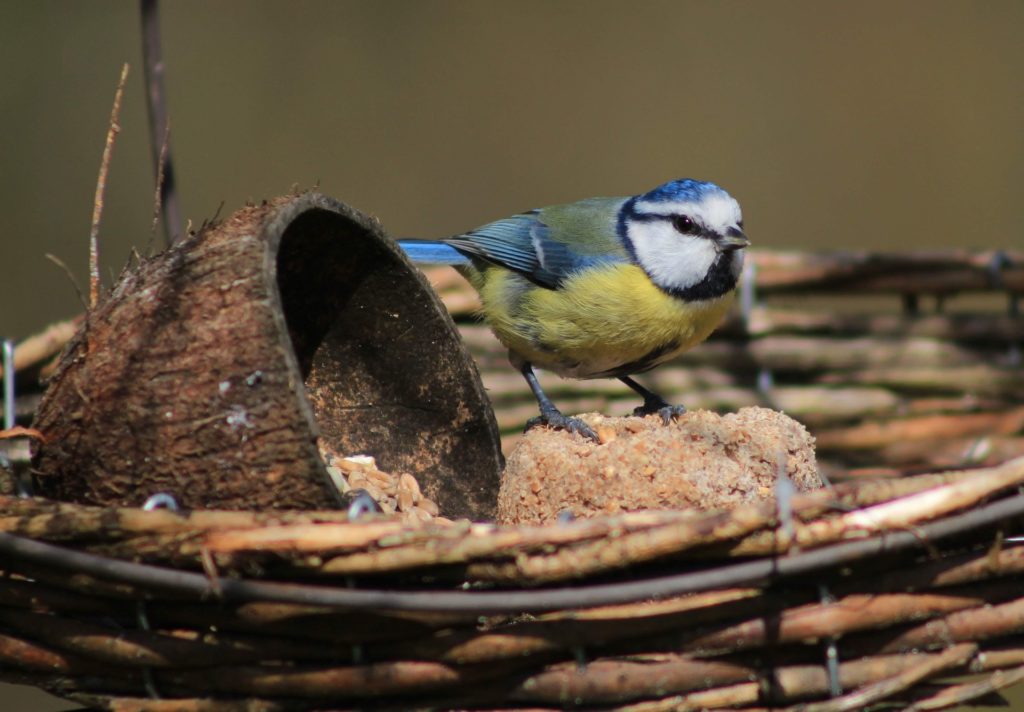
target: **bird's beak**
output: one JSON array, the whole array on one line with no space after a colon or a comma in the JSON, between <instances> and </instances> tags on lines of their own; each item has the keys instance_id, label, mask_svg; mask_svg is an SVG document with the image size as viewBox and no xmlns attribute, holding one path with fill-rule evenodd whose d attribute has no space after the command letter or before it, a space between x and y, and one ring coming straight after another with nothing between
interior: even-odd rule
<instances>
[{"instance_id":1,"label":"bird's beak","mask_svg":"<svg viewBox=\"0 0 1024 712\"><path fill-rule=\"evenodd\" d=\"M750 245L750 241L739 227L732 227L722 236L718 237L715 241L718 252L730 252L744 248Z\"/></svg>"}]
</instances>

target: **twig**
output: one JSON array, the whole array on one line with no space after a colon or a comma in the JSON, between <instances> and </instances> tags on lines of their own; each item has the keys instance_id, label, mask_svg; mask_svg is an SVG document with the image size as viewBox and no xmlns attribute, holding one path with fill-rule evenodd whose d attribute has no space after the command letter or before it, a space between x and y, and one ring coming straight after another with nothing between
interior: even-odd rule
<instances>
[{"instance_id":1,"label":"twig","mask_svg":"<svg viewBox=\"0 0 1024 712\"><path fill-rule=\"evenodd\" d=\"M971 659L977 651L977 646L973 644L959 644L892 677L838 698L824 702L797 705L787 708L786 712L844 712L848 710L863 709L870 704L913 686L922 680L944 670L961 666Z\"/></svg>"},{"instance_id":2,"label":"twig","mask_svg":"<svg viewBox=\"0 0 1024 712\"><path fill-rule=\"evenodd\" d=\"M1024 680L1024 667L1020 667L1010 671L998 670L980 681L960 684L945 688L925 699L919 701L907 708L907 712L920 712L924 710L937 710L959 705L1018 683Z\"/></svg>"},{"instance_id":3,"label":"twig","mask_svg":"<svg viewBox=\"0 0 1024 712\"><path fill-rule=\"evenodd\" d=\"M763 293L802 293L827 290L832 293L868 293L872 292L945 294L969 290L984 291L1002 290L1019 291L1024 287L1024 260L1019 252L1002 253L1003 262L1009 264L1000 270L998 282L992 278L992 265L997 253L960 250L939 250L885 255L857 252L788 253L754 251L751 256L758 268L758 289Z\"/></svg>"},{"instance_id":4,"label":"twig","mask_svg":"<svg viewBox=\"0 0 1024 712\"><path fill-rule=\"evenodd\" d=\"M762 533L749 537L734 548L732 553L741 555L762 554L773 550L784 551L793 544L803 547L816 546L847 537L854 532L880 532L910 528L922 522L939 518L953 511L967 508L1001 490L1020 484L1024 477L1024 458L1018 458L987 470L984 477L968 478L868 507L861 508L835 518L820 520L794 527L793 541L783 532Z\"/></svg>"},{"instance_id":5,"label":"twig","mask_svg":"<svg viewBox=\"0 0 1024 712\"><path fill-rule=\"evenodd\" d=\"M600 660L589 663L585 668L579 668L574 662L554 665L526 679L508 693L508 700L520 703L552 705L563 705L571 699L578 706L581 702L594 706L625 702L649 696L691 691L702 687L731 685L750 680L753 671L747 666L724 661L701 660L679 657L660 662L635 662L627 660Z\"/></svg>"},{"instance_id":6,"label":"twig","mask_svg":"<svg viewBox=\"0 0 1024 712\"><path fill-rule=\"evenodd\" d=\"M478 670L457 669L437 663L410 661L395 661L362 666L273 668L258 666L240 666L220 669L214 676L207 670L173 670L162 674L161 678L173 685L207 693L213 691L230 694L273 696L347 698L355 697L371 698L385 694L405 695L462 686L487 672Z\"/></svg>"},{"instance_id":7,"label":"twig","mask_svg":"<svg viewBox=\"0 0 1024 712\"><path fill-rule=\"evenodd\" d=\"M119 116L124 89L130 66L125 62L122 69L114 100L98 177L94 201L94 206L90 236L90 260L89 264L90 280L90 292L89 309L95 308L99 299L99 286L100 282L98 233L102 214L107 177L116 135L120 131Z\"/></svg>"},{"instance_id":8,"label":"twig","mask_svg":"<svg viewBox=\"0 0 1024 712\"><path fill-rule=\"evenodd\" d=\"M80 301L83 307L88 311L89 306L86 301L83 293L73 273L64 261L52 254L46 252L45 258L52 262L62 270L68 278Z\"/></svg>"},{"instance_id":9,"label":"twig","mask_svg":"<svg viewBox=\"0 0 1024 712\"><path fill-rule=\"evenodd\" d=\"M51 324L46 329L19 342L15 347L14 367L16 372L38 365L58 354L73 336L80 326L82 321L80 317L75 318ZM56 261L66 270L66 264Z\"/></svg>"},{"instance_id":10,"label":"twig","mask_svg":"<svg viewBox=\"0 0 1024 712\"><path fill-rule=\"evenodd\" d=\"M895 591L908 589L918 591L924 588L940 588L1024 573L1024 545L1001 550L994 556L991 551L971 552L926 563L919 563L910 568L898 568L871 577L871 584L879 590ZM847 580L834 587L841 595L864 591L863 582L856 580Z\"/></svg>"},{"instance_id":11,"label":"twig","mask_svg":"<svg viewBox=\"0 0 1024 712\"><path fill-rule=\"evenodd\" d=\"M701 709L721 706L738 707L765 700L764 682L746 682L763 674L753 665L722 660L702 660L668 654L640 660L613 658L594 661L583 670L570 663L557 663L523 680L505 694L505 699L526 703L560 706L572 699L574 705L598 706L678 693L691 693L671 698L680 705L660 708L657 703L642 703L626 708L632 710L667 709ZM914 678L930 670L951 668L968 660L972 646L965 644L952 653L882 656L845 662L840 667L844 688L859 688L860 693L880 694L895 686L897 678L901 685L913 684ZM775 680L770 684L772 701L778 703L827 694L829 689L825 671L818 665L794 665L774 668L770 674ZM833 700L818 704L833 705Z\"/></svg>"},{"instance_id":12,"label":"twig","mask_svg":"<svg viewBox=\"0 0 1024 712\"><path fill-rule=\"evenodd\" d=\"M152 254L152 243L160 217L163 206L162 193L164 183L170 131L170 125L168 121L161 147L158 160L156 184L153 201L153 215L150 242L146 252ZM165 242L167 237L165 234Z\"/></svg>"},{"instance_id":13,"label":"twig","mask_svg":"<svg viewBox=\"0 0 1024 712\"><path fill-rule=\"evenodd\" d=\"M222 699L211 699L207 697L192 698L154 699L121 695L90 693L64 690L62 696L84 706L88 709L131 710L135 712L301 712L309 707L293 701L280 701L252 698L234 700Z\"/></svg>"},{"instance_id":14,"label":"twig","mask_svg":"<svg viewBox=\"0 0 1024 712\"><path fill-rule=\"evenodd\" d=\"M506 591L410 591L328 588L308 585L233 579L222 579L223 597L226 601L276 601L364 609L477 613L512 613L593 607L730 587L805 574L886 553L921 547L930 541L991 525L1024 513L1024 495L1019 495L920 527L916 532L899 532L843 543L776 559L763 559L659 578L546 590ZM211 596L211 588L206 575L111 559L0 533L0 554L69 571L85 572L103 578L195 596Z\"/></svg>"},{"instance_id":15,"label":"twig","mask_svg":"<svg viewBox=\"0 0 1024 712\"><path fill-rule=\"evenodd\" d=\"M851 636L846 642L845 654L874 654L923 650L955 642L981 641L1024 632L1024 598L1005 602L953 612L940 618L936 618L881 638L878 634Z\"/></svg>"},{"instance_id":16,"label":"twig","mask_svg":"<svg viewBox=\"0 0 1024 712\"><path fill-rule=\"evenodd\" d=\"M0 622L6 631L14 631L31 638L54 653L80 657L90 661L137 667L214 667L222 665L251 663L274 658L295 660L338 659L338 651L325 651L321 645L279 638L253 641L250 637L224 634L197 636L178 635L146 630L125 630L113 626L21 610L0 608ZM0 657L5 664L12 664L15 659Z\"/></svg>"},{"instance_id":17,"label":"twig","mask_svg":"<svg viewBox=\"0 0 1024 712\"><path fill-rule=\"evenodd\" d=\"M163 80L165 67L162 58L160 39L158 5L157 0L140 0L143 41L144 72L147 89L147 104L150 126L150 141L159 198L157 209L163 209L165 244L169 247L182 236L180 212L179 212L175 178L169 140L169 120Z\"/></svg>"},{"instance_id":18,"label":"twig","mask_svg":"<svg viewBox=\"0 0 1024 712\"><path fill-rule=\"evenodd\" d=\"M811 604L782 610L771 621L762 616L723 626L714 626L709 633L696 628L692 633L671 632L660 636L675 635L679 651L702 652L749 650L771 644L785 644L846 634L942 616L951 618L953 614L980 610L990 602L1004 600L1016 594L1021 584L1013 579L948 594L886 593L853 594L831 604ZM652 634L643 641L649 647L655 638Z\"/></svg>"},{"instance_id":19,"label":"twig","mask_svg":"<svg viewBox=\"0 0 1024 712\"><path fill-rule=\"evenodd\" d=\"M236 572L272 554L276 567L298 569L326 576L373 574L447 564L468 566L464 574L482 583L537 584L576 579L584 572L610 571L689 551L702 560L786 551L791 539L772 530L776 513L772 502L756 504L718 513L639 512L579 521L553 529L542 527L514 528L458 523L417 527L389 519L352 523L341 513L275 514L205 511L182 514L80 506L0 497L0 531L43 540L77 543L79 548L113 557L132 558L142 553L148 562L199 565L201 549L209 549L221 571ZM795 496L793 501L797 532L816 532L820 527L816 518L826 516L825 522L845 521L830 515L963 482L981 484L1003 479L1003 473L1023 459L992 469L926 475L896 480L842 484L833 491L820 490ZM831 528L819 536L799 536L803 548L817 548L847 534L847 530ZM984 487L962 502L965 507L990 494ZM375 546L381 537L388 537L388 547Z\"/></svg>"},{"instance_id":20,"label":"twig","mask_svg":"<svg viewBox=\"0 0 1024 712\"><path fill-rule=\"evenodd\" d=\"M1018 432L1024 427L1024 407L1002 412L991 412L951 416L936 414L907 419L860 423L849 427L816 432L816 442L819 450L851 449L867 450L910 441L930 439L936 441L963 436L980 436L996 434L1010 434Z\"/></svg>"},{"instance_id":21,"label":"twig","mask_svg":"<svg viewBox=\"0 0 1024 712\"><path fill-rule=\"evenodd\" d=\"M64 674L83 671L87 673L102 674L103 666L65 652L46 647L37 643L24 640L5 634L0 634L0 660L5 667L18 669L29 672L43 672L53 674L57 673Z\"/></svg>"}]
</instances>

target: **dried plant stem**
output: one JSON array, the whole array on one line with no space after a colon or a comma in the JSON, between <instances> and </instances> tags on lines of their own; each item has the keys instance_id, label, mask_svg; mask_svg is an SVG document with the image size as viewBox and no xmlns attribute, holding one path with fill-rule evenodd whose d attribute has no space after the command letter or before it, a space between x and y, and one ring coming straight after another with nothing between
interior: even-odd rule
<instances>
[{"instance_id":1,"label":"dried plant stem","mask_svg":"<svg viewBox=\"0 0 1024 712\"><path fill-rule=\"evenodd\" d=\"M772 503L744 506L722 513L643 512L581 521L558 527L499 527L462 522L452 525L412 526L393 520L347 522L344 513L263 513L199 511L188 514L91 507L0 497L0 531L51 541L80 541L82 548L111 555L197 566L204 551L213 556L220 570L231 572L274 553L278 570L297 569L335 576L405 570L441 564L467 565L467 575L483 581L544 583L577 577L586 572L609 571L681 553L703 545L703 558L787 552L795 543L806 550L853 536L864 536L887 526L907 528L954 510L966 508L1024 479L1024 458L993 468L934 474L896 480L845 483L835 488L798 495L795 499L795 541L773 527L777 513ZM875 524L861 520L878 505ZM849 515L833 514L855 508L868 508ZM375 543L386 535L389 546L379 547Z\"/></svg>"},{"instance_id":2,"label":"dried plant stem","mask_svg":"<svg viewBox=\"0 0 1024 712\"><path fill-rule=\"evenodd\" d=\"M89 263L90 283L89 309L94 309L98 303L100 282L99 259L99 229L104 203L104 198L108 173L116 136L120 130L119 117L124 90L130 66L126 62L122 69L114 100L96 187L90 237L90 259Z\"/></svg>"},{"instance_id":3,"label":"dried plant stem","mask_svg":"<svg viewBox=\"0 0 1024 712\"><path fill-rule=\"evenodd\" d=\"M576 647L595 645L627 652L631 650L682 649L700 655L757 648L766 644L785 645L834 634L846 634L867 628L883 628L965 609L972 613L1016 594L1020 583L1015 580L965 589L950 595L896 593L847 596L831 605L814 604L779 610L781 600L770 597L752 598L744 591L703 594L662 602L660 611L641 604L543 617L539 620L486 630L443 631L434 635L414 622L363 612L364 626L355 617L337 614L331 628L340 632L330 638L339 642L349 635L363 642L372 659L415 659L463 665L527 659L540 655L567 654ZM256 612L256 617L228 611L192 611L184 604L151 604L152 619L192 627L216 626L221 630L261 630L262 637L247 644L243 651L272 658L287 648L295 658L318 659L324 648L276 643L273 634L320 638L327 631L310 629L290 621L327 613L321 610L278 604L262 604L273 617ZM0 601L20 606L55 605L62 610L98 611L75 604L69 606L64 593L41 590L28 600L16 590ZM0 608L0 622L44 640L50 640L45 618L38 625L32 616ZM1022 663L1019 649L992 651L979 664L978 671ZM86 640L87 629L76 637L67 626L60 628L66 635L52 639L54 645L85 655L89 649L70 647L76 639ZM968 638L982 620L978 615L955 624L955 632ZM161 639L147 633L135 642L154 652L162 649ZM196 654L181 657L194 662L217 652L206 641L197 647ZM762 610L777 610L777 616L768 622L761 615ZM738 616L757 616L745 621L730 623ZM708 634L698 628L713 625L717 628ZM945 629L940 617L930 627ZM118 645L127 646L133 641L130 635ZM177 641L172 652L187 644ZM116 651L108 645L106 656ZM610 617L586 616L589 612ZM994 620L1007 622L1005 615Z\"/></svg>"},{"instance_id":4,"label":"dried plant stem","mask_svg":"<svg viewBox=\"0 0 1024 712\"><path fill-rule=\"evenodd\" d=\"M166 162L168 158L170 126L168 121L164 134L157 161L157 174L153 202L153 216L151 230L151 241L155 233L163 207L163 197L162 195L165 178Z\"/></svg>"},{"instance_id":5,"label":"dried plant stem","mask_svg":"<svg viewBox=\"0 0 1024 712\"><path fill-rule=\"evenodd\" d=\"M937 710L959 705L1024 681L1024 666L1011 670L998 670L980 681L950 686L942 689L933 695L917 702L906 708L906 712L922 712L926 710Z\"/></svg>"},{"instance_id":6,"label":"dried plant stem","mask_svg":"<svg viewBox=\"0 0 1024 712\"><path fill-rule=\"evenodd\" d=\"M781 611L770 619L762 616L726 626L719 626L710 632L698 630L682 633L678 649L706 654L718 651L734 651L751 649L770 644L794 643L803 640L848 634L860 630L878 628L967 611L975 612L991 602L1012 598L1019 590L1019 581L1006 581L983 586L954 595L898 593L849 595L834 603L799 606ZM653 643L650 636L643 644L649 646ZM676 640L680 640L680 632L673 631ZM970 640L969 635L952 640ZM901 644L898 651L910 649ZM898 652L888 647L883 652Z\"/></svg>"},{"instance_id":7,"label":"dried plant stem","mask_svg":"<svg viewBox=\"0 0 1024 712\"><path fill-rule=\"evenodd\" d=\"M72 271L65 262L53 254L48 253L44 256L51 262L64 272L76 293L83 308L88 312L89 306L85 299L84 295L80 286ZM68 341L74 335L74 331L68 338ZM62 348L66 344L60 344Z\"/></svg>"},{"instance_id":8,"label":"dried plant stem","mask_svg":"<svg viewBox=\"0 0 1024 712\"><path fill-rule=\"evenodd\" d=\"M206 630L214 627L222 631L316 640L320 650L324 640L337 644L352 643L368 644L398 640L416 640L431 633L431 626L475 624L477 616L386 614L368 611L352 612L338 611L323 607L261 602L211 608L201 603L176 600L155 600L146 607L150 620L161 627ZM137 625L136 610L125 602L135 599L135 591L125 593L88 585L78 585L82 580L65 577L53 583L41 573L30 582L8 579L0 590L0 605L54 615L65 613L109 619L130 628ZM56 584L65 584L69 589L58 588Z\"/></svg>"},{"instance_id":9,"label":"dried plant stem","mask_svg":"<svg viewBox=\"0 0 1024 712\"><path fill-rule=\"evenodd\" d=\"M114 679L109 675L99 680L76 676L35 672L23 672L7 666L0 666L0 681L14 684L35 686L62 697L96 688L98 682L102 685L104 694L115 695L119 693L133 693L137 695L145 695L141 683L129 682Z\"/></svg>"},{"instance_id":10,"label":"dried plant stem","mask_svg":"<svg viewBox=\"0 0 1024 712\"><path fill-rule=\"evenodd\" d=\"M872 577L871 584L885 590L920 590L933 587L938 588L970 583L998 577L1024 574L1024 546L1016 546L1012 548L973 552L929 562L924 562L907 569L896 569ZM837 594L857 592L863 590L863 582L853 580L832 590Z\"/></svg>"},{"instance_id":11,"label":"dried plant stem","mask_svg":"<svg viewBox=\"0 0 1024 712\"><path fill-rule=\"evenodd\" d=\"M107 709L117 712L304 712L309 706L291 701L275 701L251 698L235 700L200 698L188 698L158 699L135 697L112 697L104 695L81 693L71 693L64 696L91 709Z\"/></svg>"},{"instance_id":12,"label":"dried plant stem","mask_svg":"<svg viewBox=\"0 0 1024 712\"><path fill-rule=\"evenodd\" d=\"M760 677L765 673L755 667L668 655L659 661L597 660L582 668L570 663L554 665L526 679L510 692L509 698L518 702L561 706L567 704L605 705L686 692L691 694L621 708L637 712L664 709L693 709L743 706L763 701L768 688L773 702L780 703L829 694L827 671L820 664L778 667L770 674L772 682L745 682L753 677ZM855 701L862 699L886 697L940 671L964 666L976 651L976 646L965 644L937 654L922 654L868 658L843 663L839 669L843 689L861 688L856 695L807 705L806 709L836 710L859 708ZM793 711L805 709L798 705ZM718 689L699 690L704 687Z\"/></svg>"},{"instance_id":13,"label":"dried plant stem","mask_svg":"<svg viewBox=\"0 0 1024 712\"><path fill-rule=\"evenodd\" d=\"M700 712L704 710L735 708L741 708L746 712L769 712L766 708L751 706L761 699L761 684L757 682L748 682L674 696L658 700L646 701L615 707L616 712Z\"/></svg>"},{"instance_id":14,"label":"dried plant stem","mask_svg":"<svg viewBox=\"0 0 1024 712\"><path fill-rule=\"evenodd\" d=\"M14 367L16 372L38 365L60 353L64 346L79 328L82 322L82 316L52 324L43 331L19 342L15 348Z\"/></svg>"},{"instance_id":15,"label":"dried plant stem","mask_svg":"<svg viewBox=\"0 0 1024 712\"><path fill-rule=\"evenodd\" d=\"M174 634L136 630L124 630L116 627L12 609L0 608L0 623L5 629L17 631L53 648L90 660L132 667L146 666L163 668L181 666L206 667L257 662L261 660L319 660L344 658L343 651L327 649L320 643L307 643L269 636L252 639L244 636L201 634L190 632Z\"/></svg>"},{"instance_id":16,"label":"dried plant stem","mask_svg":"<svg viewBox=\"0 0 1024 712\"><path fill-rule=\"evenodd\" d=\"M205 575L117 560L55 546L0 532L0 551L11 560L71 572L83 572L109 580L191 596L221 595L228 601L276 601L347 608L469 614L559 610L570 608L588 608L710 590L719 590L807 574L880 555L919 549L926 544L967 531L982 530L1024 513L1024 496L1014 496L935 522L924 524L917 533L899 532L847 542L778 558L767 558L649 579L529 591L412 591L377 589L351 589L224 578L214 587Z\"/></svg>"},{"instance_id":17,"label":"dried plant stem","mask_svg":"<svg viewBox=\"0 0 1024 712\"><path fill-rule=\"evenodd\" d=\"M309 698L327 697L336 698L370 697L385 694L411 694L463 685L480 675L436 663L399 661L351 667L277 668L250 666L223 668L213 675L207 670L176 670L161 674L160 679L195 691L264 696L283 696Z\"/></svg>"},{"instance_id":18,"label":"dried plant stem","mask_svg":"<svg viewBox=\"0 0 1024 712\"><path fill-rule=\"evenodd\" d=\"M522 591L467 592L430 591L347 589L220 579L221 606L174 599L213 591L205 576L105 559L37 544L10 546L10 534L0 535L0 548L15 569L34 581L10 573L0 592L0 674L66 693L143 694L142 667L150 668L162 695L186 698L177 708L189 710L194 698L213 693L274 705L285 698L310 700L413 696L448 707L454 696L481 704L628 706L634 711L792 704L829 695L830 677L823 665L807 664L808 642L840 636L843 656L838 676L846 695L791 708L824 712L858 709L884 699L917 700L922 709L937 708L984 694L1017 679L1015 670L937 693L920 683L943 673L987 672L1023 666L1024 599L1019 596L1024 547L985 546L992 540L991 525L1004 525L1024 510L1021 495L988 501L1020 482L1021 459L981 471L939 473L895 481L853 482L794 498L795 519L813 544L846 539L814 550L675 575L627 582ZM774 507L762 504L723 514L648 513L596 519L562 526L509 528L464 524L428 529L407 528L385 519L343 524L337 513L143 512L1 498L0 527L94 547L110 547L171 560L212 543L244 574L253 563L312 557L339 547L362 555L390 549L424 552L432 541L438 548L422 565L538 557L579 548L591 557L593 542L673 531L678 552L721 532L727 546L773 526ZM875 579L835 574L835 565L925 543L944 558L895 569ZM834 602L811 603L797 578L784 592L771 585L789 576L819 573L836 578ZM566 608L531 619L477 621L474 611L531 609ZM142 631L120 598L146 592L148 628ZM125 582L121 591L77 586L89 575ZM649 550L637 543L625 549L613 568L644 560ZM699 593L650 602L668 584ZM584 667L571 662L576 650L594 656ZM771 649L770 669L749 655ZM621 602L580 611L608 595ZM391 606L419 608L421 613L387 612ZM764 588L728 588L742 579ZM997 638L998 648L976 647ZM80 600L85 592L107 597ZM958 533L951 546L942 539Z\"/></svg>"},{"instance_id":19,"label":"dried plant stem","mask_svg":"<svg viewBox=\"0 0 1024 712\"><path fill-rule=\"evenodd\" d=\"M165 66L162 57L160 35L158 0L140 0L140 11L142 26L144 69L147 90L146 94L150 126L149 135L156 182L155 211L163 213L165 245L169 247L182 237L182 226L178 202L175 173L170 148L170 127L164 83Z\"/></svg>"},{"instance_id":20,"label":"dried plant stem","mask_svg":"<svg viewBox=\"0 0 1024 712\"><path fill-rule=\"evenodd\" d=\"M1011 251L974 252L966 250L920 251L913 254L898 254L886 255L863 252L804 253L790 252L763 253L756 250L750 255L757 266L758 290L769 293L804 293L809 291L850 292L931 293L946 294L963 291L993 289L998 281L1005 289L1024 292L1024 254Z\"/></svg>"},{"instance_id":21,"label":"dried plant stem","mask_svg":"<svg viewBox=\"0 0 1024 712\"><path fill-rule=\"evenodd\" d=\"M823 702L797 705L789 708L785 712L846 712L850 710L863 709L870 704L910 688L919 682L940 672L962 666L974 656L977 651L977 645L967 644L954 645L941 653L926 659L896 675L837 698Z\"/></svg>"},{"instance_id":22,"label":"dried plant stem","mask_svg":"<svg viewBox=\"0 0 1024 712\"><path fill-rule=\"evenodd\" d=\"M85 659L47 648L37 643L24 640L4 634L0 634L0 662L3 666L29 672L42 672L52 674L100 674L103 670L103 666L91 662Z\"/></svg>"},{"instance_id":23,"label":"dried plant stem","mask_svg":"<svg viewBox=\"0 0 1024 712\"><path fill-rule=\"evenodd\" d=\"M1024 408L1016 408L1003 412L952 415L930 415L914 418L876 422L869 422L848 427L825 431L817 433L817 445L824 450L869 450L909 441L924 440L937 441L955 437L1012 434L1020 432L1024 426Z\"/></svg>"},{"instance_id":24,"label":"dried plant stem","mask_svg":"<svg viewBox=\"0 0 1024 712\"><path fill-rule=\"evenodd\" d=\"M227 665L189 671L160 672L159 682L181 696L208 691L211 678L219 690L245 696L362 697L381 691L381 685L395 682L386 692L439 691L457 689L480 705L494 702L542 705L607 705L660 697L619 708L633 712L749 706L769 699L776 704L828 695L829 682L823 665L780 666L769 672L757 666L719 661L703 661L675 654L636 660L598 659L581 668L573 663L554 663L511 686L488 684L480 672L427 663L398 662L359 666L256 667ZM945 672L964 672L980 657L974 644L960 644L936 653L870 657L841 663L838 674L843 688L853 691L839 698L802 704L789 708L793 712L834 712L855 709L909 689L926 679ZM12 674L31 675L33 670L48 670L71 676L86 674L96 666L29 643L12 649L26 652L28 659L14 660ZM919 702L915 709L936 709L984 695L1021 679L1021 668L995 673L982 682L955 686ZM139 678L131 669L107 670L102 686L115 689ZM177 709L189 709L186 699Z\"/></svg>"},{"instance_id":25,"label":"dried plant stem","mask_svg":"<svg viewBox=\"0 0 1024 712\"><path fill-rule=\"evenodd\" d=\"M857 532L870 533L896 529L908 529L924 521L933 520L951 512L966 508L1000 491L1024 482L1024 458L1019 458L987 471L991 476L964 479L907 496L891 499L881 504L863 507L844 515L793 526L792 538L784 531L763 533L747 538L732 550L736 556L788 551L794 545L803 548L818 546L841 539Z\"/></svg>"},{"instance_id":26,"label":"dried plant stem","mask_svg":"<svg viewBox=\"0 0 1024 712\"><path fill-rule=\"evenodd\" d=\"M886 653L928 649L954 642L981 641L1004 636L1021 634L1024 630L1024 598L1001 603L953 612L948 615L917 625L881 639L877 636L861 637L850 641L849 652Z\"/></svg>"}]
</instances>

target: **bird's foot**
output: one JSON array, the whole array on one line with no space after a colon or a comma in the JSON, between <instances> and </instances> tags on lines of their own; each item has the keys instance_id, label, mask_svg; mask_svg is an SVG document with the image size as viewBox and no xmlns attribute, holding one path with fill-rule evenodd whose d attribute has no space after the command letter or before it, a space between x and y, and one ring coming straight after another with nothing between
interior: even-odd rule
<instances>
[{"instance_id":1,"label":"bird's foot","mask_svg":"<svg viewBox=\"0 0 1024 712\"><path fill-rule=\"evenodd\" d=\"M571 433L577 433L595 442L600 443L600 439L595 431L580 418L563 415L559 410L551 410L542 412L539 416L529 419L526 424L525 430L527 431L539 425L546 425L553 428L565 430Z\"/></svg>"},{"instance_id":2,"label":"bird's foot","mask_svg":"<svg viewBox=\"0 0 1024 712\"><path fill-rule=\"evenodd\" d=\"M660 415L664 424L667 425L673 420L681 416L686 413L686 408L681 405L672 405L660 398L656 400L645 400L644 404L634 409L633 414L637 416L644 416L654 414Z\"/></svg>"}]
</instances>

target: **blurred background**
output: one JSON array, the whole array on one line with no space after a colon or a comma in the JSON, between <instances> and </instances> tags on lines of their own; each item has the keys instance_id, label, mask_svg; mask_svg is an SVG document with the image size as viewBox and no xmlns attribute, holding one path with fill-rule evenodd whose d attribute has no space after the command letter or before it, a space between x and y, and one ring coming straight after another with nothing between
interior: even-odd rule
<instances>
[{"instance_id":1,"label":"blurred background","mask_svg":"<svg viewBox=\"0 0 1024 712\"><path fill-rule=\"evenodd\" d=\"M584 0L554 2L216 2L177 0L161 4L162 34L174 158L183 215L196 226L219 210L226 216L244 203L312 185L379 218L393 235L430 237L455 233L516 211L596 195L625 195L645 191L669 178L692 177L717 181L741 201L749 233L759 248L799 248L1022 247L1024 164L1024 4L1018 0L955 1L615 2ZM163 238L151 239L153 172L149 152L137 3L124 0L1 2L0 59L6 69L0 85L0 197L4 218L0 241L0 336L21 338L82 308L68 277L43 256L50 252L68 264L84 287L94 186L121 63L132 64L100 229L103 272L108 285L134 247L144 253ZM69 709L66 703L32 698L17 709Z\"/></svg>"},{"instance_id":2,"label":"blurred background","mask_svg":"<svg viewBox=\"0 0 1024 712\"><path fill-rule=\"evenodd\" d=\"M1010 247L1023 245L1024 125L1024 4L1017 0L898 2L599 2L209 2L177 0L161 4L162 31L174 156L184 217L197 225L219 210L226 216L245 203L311 185L378 217L394 235L442 236L521 210L596 195L631 195L678 176L718 181L740 200L756 248ZM81 308L67 277L43 255L54 253L87 285L87 246L95 183L121 63L132 64L100 229L103 272L108 283L135 247L144 253L149 245L154 173L149 153L137 2L95 0L89 3L1 0L0 57L6 69L0 87L0 190L4 219L0 242L0 335L21 338Z\"/></svg>"}]
</instances>

